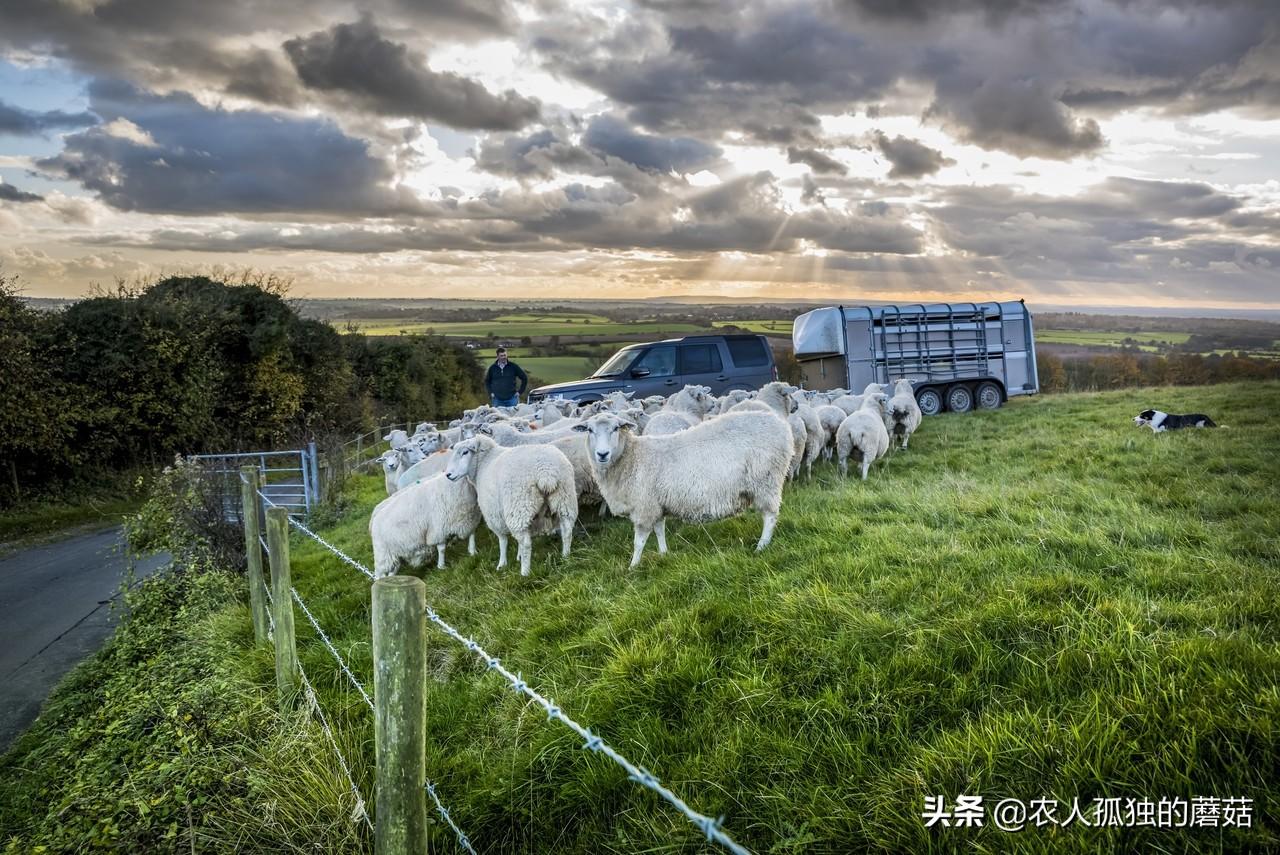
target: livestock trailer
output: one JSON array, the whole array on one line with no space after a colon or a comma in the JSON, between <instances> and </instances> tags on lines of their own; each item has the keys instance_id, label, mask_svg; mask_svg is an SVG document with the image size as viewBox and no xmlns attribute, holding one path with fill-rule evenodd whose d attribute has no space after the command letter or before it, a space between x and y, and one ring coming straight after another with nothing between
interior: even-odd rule
<instances>
[{"instance_id":1,"label":"livestock trailer","mask_svg":"<svg viewBox=\"0 0 1280 855\"><path fill-rule=\"evenodd\" d=\"M888 384L902 378L912 380L922 413L933 416L944 409L963 413L974 408L996 409L1009 397L1039 392L1032 317L1022 300L1004 302L923 304L819 308L796 317L793 328L794 355L801 366L806 389L847 388L858 394L870 383Z\"/></svg>"}]
</instances>

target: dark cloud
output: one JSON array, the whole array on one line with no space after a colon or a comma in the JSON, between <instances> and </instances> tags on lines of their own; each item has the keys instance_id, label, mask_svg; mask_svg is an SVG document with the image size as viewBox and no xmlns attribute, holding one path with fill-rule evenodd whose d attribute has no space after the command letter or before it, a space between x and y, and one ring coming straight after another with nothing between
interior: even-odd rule
<instances>
[{"instance_id":1,"label":"dark cloud","mask_svg":"<svg viewBox=\"0 0 1280 855\"><path fill-rule=\"evenodd\" d=\"M826 201L825 195L821 189L814 180L811 174L806 173L802 178L802 189L801 200L807 204L825 206Z\"/></svg>"},{"instance_id":2,"label":"dark cloud","mask_svg":"<svg viewBox=\"0 0 1280 855\"><path fill-rule=\"evenodd\" d=\"M18 203L26 203L43 201L44 197L34 193L23 191L7 183L0 182L0 201L6 201Z\"/></svg>"},{"instance_id":3,"label":"dark cloud","mask_svg":"<svg viewBox=\"0 0 1280 855\"><path fill-rule=\"evenodd\" d=\"M614 31L603 21L583 22L580 27L545 27L534 42L551 67L596 89L626 109L632 122L658 132L708 136L730 130L743 130L763 141L791 144L814 141L819 124L817 112L846 112L852 100L877 96L895 80L900 63L886 46L871 41L814 8L800 5L751 16L745 9L736 14L703 15L704 22L688 26L683 15L670 24L659 12Z\"/></svg>"},{"instance_id":4,"label":"dark cloud","mask_svg":"<svg viewBox=\"0 0 1280 855\"><path fill-rule=\"evenodd\" d=\"M326 30L286 41L283 47L304 85L311 89L341 95L366 110L383 115L414 117L459 128L498 130L515 130L538 118L538 103L511 90L496 96L475 81L450 72L434 72L427 67L425 57L383 36L370 16L364 16L356 23L335 25Z\"/></svg>"},{"instance_id":5,"label":"dark cloud","mask_svg":"<svg viewBox=\"0 0 1280 855\"><path fill-rule=\"evenodd\" d=\"M1031 156L1060 159L1096 152L1106 143L1096 120L1077 116L1041 84L1030 80L1006 80L988 79L972 90L950 82L939 84L938 97L929 108L928 115L940 118L945 126L959 138L987 149L1000 149L1025 157Z\"/></svg>"},{"instance_id":6,"label":"dark cloud","mask_svg":"<svg viewBox=\"0 0 1280 855\"><path fill-rule=\"evenodd\" d=\"M1036 194L1022 194L1004 187L968 187L948 189L938 196L942 204L930 208L941 238L952 248L976 255L994 257L1040 269L1051 267L1063 275L1082 275L1110 264L1137 267L1137 258L1183 241L1213 235L1230 222L1225 218L1240 207L1240 200L1202 184L1191 182L1162 182L1113 177L1072 197L1057 198Z\"/></svg>"},{"instance_id":7,"label":"dark cloud","mask_svg":"<svg viewBox=\"0 0 1280 855\"><path fill-rule=\"evenodd\" d=\"M919 178L936 172L944 166L954 165L955 161L945 156L938 150L931 148L916 140L899 135L891 139L881 132L877 131L874 136L875 145L893 166L888 174L890 178Z\"/></svg>"},{"instance_id":8,"label":"dark cloud","mask_svg":"<svg viewBox=\"0 0 1280 855\"><path fill-rule=\"evenodd\" d=\"M920 23L930 19L964 13L979 13L991 20L1000 20L1018 14L1033 15L1062 4L1061 0L845 0L846 6L869 17L888 20Z\"/></svg>"},{"instance_id":9,"label":"dark cloud","mask_svg":"<svg viewBox=\"0 0 1280 855\"><path fill-rule=\"evenodd\" d=\"M244 46L263 37L311 33L351 15L351 5L343 0L282 0L265 4L254 0L116 0L89 4L43 0L7 0L0 4L0 47L23 51L39 50L89 75L123 79L153 90L192 90L201 86L269 103L290 106L328 100L324 93L307 93L281 49ZM463 41L513 33L519 20L507 0L365 0L358 7L396 30L413 34L415 44ZM484 95L453 80L441 81L453 97L483 102ZM486 94L501 101L504 96Z\"/></svg>"},{"instance_id":10,"label":"dark cloud","mask_svg":"<svg viewBox=\"0 0 1280 855\"><path fill-rule=\"evenodd\" d=\"M88 112L70 113L58 110L48 111L35 111L22 109L0 101L0 134L8 134L24 136L44 134L52 130L73 129L87 127L97 123L97 117Z\"/></svg>"},{"instance_id":11,"label":"dark cloud","mask_svg":"<svg viewBox=\"0 0 1280 855\"><path fill-rule=\"evenodd\" d=\"M541 179L551 178L559 171L593 172L601 166L599 159L568 140L562 131L545 128L526 135L507 134L487 136L472 154L478 168L494 174L520 178L527 177Z\"/></svg>"},{"instance_id":12,"label":"dark cloud","mask_svg":"<svg viewBox=\"0 0 1280 855\"><path fill-rule=\"evenodd\" d=\"M158 96L122 83L97 83L90 89L92 108L106 124L68 137L63 152L37 162L41 170L76 181L114 208L161 213L198 214L230 212L260 214L296 212L370 216L425 213L424 206L407 190L393 188L394 167L372 153L367 142L346 135L327 119L296 118L249 110L235 111L206 107L187 95Z\"/></svg>"},{"instance_id":13,"label":"dark cloud","mask_svg":"<svg viewBox=\"0 0 1280 855\"><path fill-rule=\"evenodd\" d=\"M805 164L816 173L843 175L847 173L847 167L841 162L821 151L814 149L792 146L787 148L788 162Z\"/></svg>"},{"instance_id":14,"label":"dark cloud","mask_svg":"<svg viewBox=\"0 0 1280 855\"><path fill-rule=\"evenodd\" d=\"M641 169L662 172L677 172L695 171L711 163L720 156L720 149L691 138L655 136L641 133L613 116L601 115L592 119L582 137L583 146L602 155L616 157Z\"/></svg>"}]
</instances>

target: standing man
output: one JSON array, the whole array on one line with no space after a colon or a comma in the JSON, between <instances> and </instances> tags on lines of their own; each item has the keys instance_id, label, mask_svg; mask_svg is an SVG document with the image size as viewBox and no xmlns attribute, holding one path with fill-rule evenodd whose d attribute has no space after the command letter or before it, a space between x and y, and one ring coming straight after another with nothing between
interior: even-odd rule
<instances>
[{"instance_id":1,"label":"standing man","mask_svg":"<svg viewBox=\"0 0 1280 855\"><path fill-rule=\"evenodd\" d=\"M485 378L485 386L490 396L490 401L493 406L506 407L516 407L528 384L528 376L517 364L508 361L506 348L500 346L496 352L496 361L489 366Z\"/></svg>"}]
</instances>

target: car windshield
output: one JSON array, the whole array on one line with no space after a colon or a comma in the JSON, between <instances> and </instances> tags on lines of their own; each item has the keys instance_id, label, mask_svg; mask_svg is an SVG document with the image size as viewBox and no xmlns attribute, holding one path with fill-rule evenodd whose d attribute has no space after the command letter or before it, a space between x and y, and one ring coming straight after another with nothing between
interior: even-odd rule
<instances>
[{"instance_id":1,"label":"car windshield","mask_svg":"<svg viewBox=\"0 0 1280 855\"><path fill-rule=\"evenodd\" d=\"M619 375L626 371L639 355L643 352L642 348L627 348L619 351L594 373L591 377L606 377Z\"/></svg>"}]
</instances>

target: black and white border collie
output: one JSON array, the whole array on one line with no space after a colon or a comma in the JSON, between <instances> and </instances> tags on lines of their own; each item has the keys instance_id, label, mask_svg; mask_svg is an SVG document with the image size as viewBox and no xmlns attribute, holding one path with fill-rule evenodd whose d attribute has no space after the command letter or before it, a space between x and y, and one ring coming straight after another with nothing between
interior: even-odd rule
<instances>
[{"instance_id":1,"label":"black and white border collie","mask_svg":"<svg viewBox=\"0 0 1280 855\"><path fill-rule=\"evenodd\" d=\"M1208 416L1203 414L1169 414L1155 409L1146 409L1133 419L1136 426L1148 426L1156 433L1190 427L1199 428L1215 428L1219 426Z\"/></svg>"}]
</instances>

